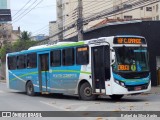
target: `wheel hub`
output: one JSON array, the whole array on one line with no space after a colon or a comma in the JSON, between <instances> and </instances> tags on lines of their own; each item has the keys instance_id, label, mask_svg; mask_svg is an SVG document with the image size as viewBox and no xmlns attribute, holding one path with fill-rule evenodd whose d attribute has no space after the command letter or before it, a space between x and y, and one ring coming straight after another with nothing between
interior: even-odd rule
<instances>
[{"instance_id":1,"label":"wheel hub","mask_svg":"<svg viewBox=\"0 0 160 120\"><path fill-rule=\"evenodd\" d=\"M84 89L84 92L85 96L91 96L92 94L91 88L88 87Z\"/></svg>"}]
</instances>

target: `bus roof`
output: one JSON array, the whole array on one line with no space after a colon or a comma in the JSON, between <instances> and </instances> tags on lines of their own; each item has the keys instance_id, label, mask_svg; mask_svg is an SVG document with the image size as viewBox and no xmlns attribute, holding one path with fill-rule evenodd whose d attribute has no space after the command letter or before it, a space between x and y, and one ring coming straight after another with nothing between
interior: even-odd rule
<instances>
[{"instance_id":1,"label":"bus roof","mask_svg":"<svg viewBox=\"0 0 160 120\"><path fill-rule=\"evenodd\" d=\"M62 42L55 42L52 44L48 44L42 45L31 47L27 50L23 50L18 52L10 53L7 54L9 55L24 54L36 52L46 51L48 50L55 49L59 48L58 49L70 47L74 46L78 46L88 44L90 44L92 40L93 41L101 40L104 39L102 40L106 39L109 44L113 45L113 41L110 40L115 38L122 37L128 37L141 38L145 38L141 36L131 35L118 35L116 36L102 37L88 40L84 41L74 42L64 42L66 41Z\"/></svg>"},{"instance_id":2,"label":"bus roof","mask_svg":"<svg viewBox=\"0 0 160 120\"><path fill-rule=\"evenodd\" d=\"M8 53L8 55L22 54L34 52L38 52L45 51L56 48L64 48L74 46L78 46L83 45L86 43L84 41L81 41L77 42L59 42L55 44L50 44L42 45L31 47L27 50L23 50L18 52Z\"/></svg>"}]
</instances>

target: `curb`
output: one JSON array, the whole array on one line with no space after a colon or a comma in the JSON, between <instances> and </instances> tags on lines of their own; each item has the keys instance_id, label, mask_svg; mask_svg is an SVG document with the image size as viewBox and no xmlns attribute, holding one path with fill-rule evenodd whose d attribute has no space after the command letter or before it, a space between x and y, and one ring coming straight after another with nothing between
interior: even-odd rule
<instances>
[{"instance_id":1,"label":"curb","mask_svg":"<svg viewBox=\"0 0 160 120\"><path fill-rule=\"evenodd\" d=\"M0 80L1 83L6 83L6 80Z\"/></svg>"}]
</instances>

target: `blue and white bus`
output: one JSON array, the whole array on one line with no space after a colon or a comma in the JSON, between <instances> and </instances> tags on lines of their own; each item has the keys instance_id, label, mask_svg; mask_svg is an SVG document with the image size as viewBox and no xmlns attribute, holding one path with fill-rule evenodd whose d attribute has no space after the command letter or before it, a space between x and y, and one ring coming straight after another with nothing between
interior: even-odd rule
<instances>
[{"instance_id":1,"label":"blue and white bus","mask_svg":"<svg viewBox=\"0 0 160 120\"><path fill-rule=\"evenodd\" d=\"M36 93L48 94L49 93L60 93L70 95L78 95L81 99L86 100L90 100L94 99L99 95L109 95L113 99L120 99L123 95L130 94L137 94L149 91L151 88L151 83L149 67L148 60L148 55L147 44L145 38L140 36L113 36L109 37L104 37L85 41L75 42L59 42L52 45L44 45L32 47L27 50L7 54L6 59L6 75L8 86L9 88L21 91L25 91L28 95L32 96Z\"/></svg>"}]
</instances>

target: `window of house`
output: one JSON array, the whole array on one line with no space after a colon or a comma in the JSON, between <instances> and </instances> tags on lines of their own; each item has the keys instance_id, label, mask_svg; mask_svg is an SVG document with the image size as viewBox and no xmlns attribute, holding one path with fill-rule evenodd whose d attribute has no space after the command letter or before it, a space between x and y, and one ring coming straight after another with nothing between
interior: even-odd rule
<instances>
[{"instance_id":1,"label":"window of house","mask_svg":"<svg viewBox=\"0 0 160 120\"><path fill-rule=\"evenodd\" d=\"M52 66L56 67L61 66L61 50L54 50L56 51L52 51L51 54L51 66Z\"/></svg>"},{"instance_id":2,"label":"window of house","mask_svg":"<svg viewBox=\"0 0 160 120\"><path fill-rule=\"evenodd\" d=\"M129 20L133 18L132 16L124 16L124 19L129 19Z\"/></svg>"},{"instance_id":3,"label":"window of house","mask_svg":"<svg viewBox=\"0 0 160 120\"><path fill-rule=\"evenodd\" d=\"M27 68L36 68L37 66L37 54L35 53L31 53L33 54L28 54L27 57Z\"/></svg>"},{"instance_id":4,"label":"window of house","mask_svg":"<svg viewBox=\"0 0 160 120\"><path fill-rule=\"evenodd\" d=\"M10 56L12 57L8 57L8 68L9 70L13 70L17 69L17 56Z\"/></svg>"},{"instance_id":5,"label":"window of house","mask_svg":"<svg viewBox=\"0 0 160 120\"><path fill-rule=\"evenodd\" d=\"M76 57L76 64L81 65L87 65L89 62L89 49L86 45L85 47L80 47L76 48L76 54L77 52Z\"/></svg>"},{"instance_id":6,"label":"window of house","mask_svg":"<svg viewBox=\"0 0 160 120\"><path fill-rule=\"evenodd\" d=\"M63 55L63 65L66 66L70 66L74 64L74 48L66 48L68 49L64 49L63 52L62 57Z\"/></svg>"},{"instance_id":7,"label":"window of house","mask_svg":"<svg viewBox=\"0 0 160 120\"><path fill-rule=\"evenodd\" d=\"M26 68L26 56L24 55L20 55L18 56L17 57L17 69L22 69Z\"/></svg>"},{"instance_id":8,"label":"window of house","mask_svg":"<svg viewBox=\"0 0 160 120\"><path fill-rule=\"evenodd\" d=\"M152 7L146 7L146 11L152 11Z\"/></svg>"}]
</instances>

